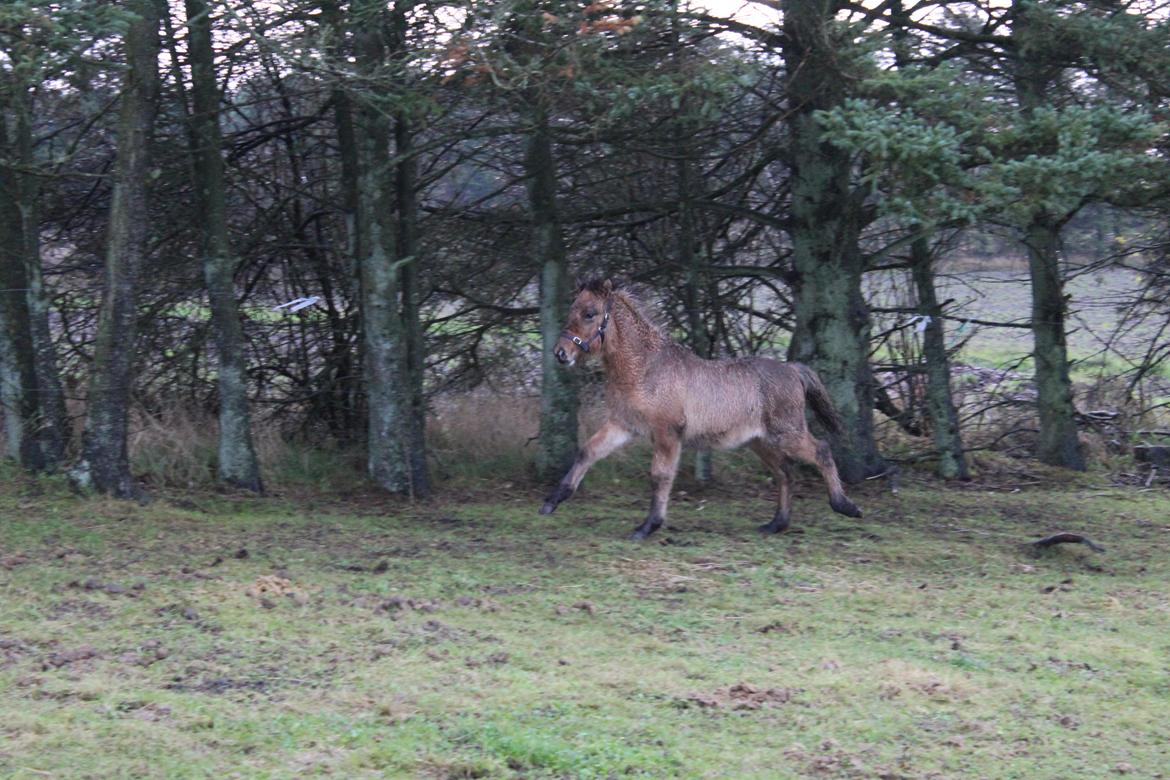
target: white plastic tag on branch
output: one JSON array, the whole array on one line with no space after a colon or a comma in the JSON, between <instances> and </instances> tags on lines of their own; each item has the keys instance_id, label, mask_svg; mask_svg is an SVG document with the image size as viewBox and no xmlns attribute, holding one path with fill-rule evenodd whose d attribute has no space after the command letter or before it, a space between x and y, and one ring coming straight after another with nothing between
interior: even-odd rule
<instances>
[{"instance_id":1,"label":"white plastic tag on branch","mask_svg":"<svg viewBox=\"0 0 1170 780\"><path fill-rule=\"evenodd\" d=\"M274 307L275 310L285 309L286 308L291 312L296 312L318 303L321 300L319 296L315 296L302 297Z\"/></svg>"},{"instance_id":2,"label":"white plastic tag on branch","mask_svg":"<svg viewBox=\"0 0 1170 780\"><path fill-rule=\"evenodd\" d=\"M932 321L932 317L928 315L917 315L911 319L909 324L914 325L916 332L920 334L924 333L927 328Z\"/></svg>"}]
</instances>

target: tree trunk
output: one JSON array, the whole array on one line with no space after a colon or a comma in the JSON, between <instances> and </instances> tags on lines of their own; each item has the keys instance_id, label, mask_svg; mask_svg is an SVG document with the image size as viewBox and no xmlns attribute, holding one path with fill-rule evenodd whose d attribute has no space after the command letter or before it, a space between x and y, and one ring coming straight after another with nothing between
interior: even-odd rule
<instances>
[{"instance_id":1,"label":"tree trunk","mask_svg":"<svg viewBox=\"0 0 1170 780\"><path fill-rule=\"evenodd\" d=\"M938 474L945 479L970 479L963 448L958 413L954 405L951 384L951 368L945 342L945 328L942 309L938 301L934 281L931 252L927 237L920 237L911 244L911 267L918 298L919 314L929 318L923 336L923 349L927 372L926 401L934 446L938 457L936 468Z\"/></svg>"},{"instance_id":2,"label":"tree trunk","mask_svg":"<svg viewBox=\"0 0 1170 780\"><path fill-rule=\"evenodd\" d=\"M368 79L363 92L356 97L357 197L355 220L356 246L364 345L364 374L368 399L367 464L369 476L383 489L400 494L411 491L408 424L409 400L404 331L399 310L399 266L395 243L396 226L393 217L394 176L389 156L390 126L385 106L376 104L377 97L371 85L384 71L386 48L382 35L385 21L383 3L364 0L351 8L355 18L354 40L357 68Z\"/></svg>"},{"instance_id":3,"label":"tree trunk","mask_svg":"<svg viewBox=\"0 0 1170 780\"><path fill-rule=\"evenodd\" d=\"M44 285L40 243L40 178L34 172L36 165L32 127L33 99L31 93L23 93L16 101L17 152L22 172L18 177L26 278L28 287L26 296L35 361L38 402L38 432L45 469L52 471L64 465L70 437L68 415L50 323L51 306Z\"/></svg>"},{"instance_id":4,"label":"tree trunk","mask_svg":"<svg viewBox=\"0 0 1170 780\"><path fill-rule=\"evenodd\" d=\"M217 472L220 481L259 493L263 489L252 437L248 396L248 382L243 333L234 282L237 259L230 244L226 214L225 190L219 119L220 96L217 86L212 42L209 3L205 0L186 0L189 35L188 46L192 83L193 111L190 119L192 130L193 179L203 218L202 233L203 272L207 287L218 355L219 431Z\"/></svg>"},{"instance_id":5,"label":"tree trunk","mask_svg":"<svg viewBox=\"0 0 1170 780\"><path fill-rule=\"evenodd\" d=\"M409 411L407 417L407 425L410 444L409 455L412 487L415 497L427 497L430 493L430 477L427 462L426 431L426 399L424 391L425 345L419 305L420 296L419 267L421 262L417 237L418 205L416 194L417 178L417 159L409 156L413 145L413 133L409 118L401 111L395 119L395 150L400 159L397 166L396 186L397 190L399 251L403 260L399 281L401 289L402 309L408 378Z\"/></svg>"},{"instance_id":6,"label":"tree trunk","mask_svg":"<svg viewBox=\"0 0 1170 780\"><path fill-rule=\"evenodd\" d=\"M21 211L19 173L11 163L17 155L16 144L10 143L5 106L0 106L0 230L0 405L3 411L7 454L31 472L45 469L46 461L37 432L39 414L35 354L27 298L28 281L26 272L24 224Z\"/></svg>"},{"instance_id":7,"label":"tree trunk","mask_svg":"<svg viewBox=\"0 0 1170 780\"><path fill-rule=\"evenodd\" d=\"M134 497L137 492L130 471L127 445L129 404L135 354L136 326L136 282L147 253L149 230L149 156L158 101L159 20L166 7L154 0L135 0L127 5L133 13L124 41L127 63L118 126L117 154L105 260L105 276L95 342L82 454L71 475L79 486L125 498Z\"/></svg>"},{"instance_id":8,"label":"tree trunk","mask_svg":"<svg viewBox=\"0 0 1170 780\"><path fill-rule=\"evenodd\" d=\"M1065 322L1067 304L1064 296L1059 258L1059 227L1044 214L1037 214L1026 228L1025 237L1031 279L1033 350L1040 430L1037 457L1044 463L1076 470L1085 470L1085 463L1077 432L1073 394L1067 354Z\"/></svg>"},{"instance_id":9,"label":"tree trunk","mask_svg":"<svg viewBox=\"0 0 1170 780\"><path fill-rule=\"evenodd\" d=\"M1033 355L1040 430L1037 458L1045 463L1077 470L1085 470L1084 456L1077 435L1072 385L1067 356L1065 321L1067 310L1059 258L1061 220L1040 207L1031 213L1023 229L1023 241L1028 255L1032 297ZM1030 119L1037 109L1048 104L1048 92L1059 76L1060 68L1045 56L1052 44L1049 31L1032 19L1032 0L1017 0L1013 3L1014 17L1012 35L1017 55L1015 84L1021 115Z\"/></svg>"},{"instance_id":10,"label":"tree trunk","mask_svg":"<svg viewBox=\"0 0 1170 780\"><path fill-rule=\"evenodd\" d=\"M427 458L426 433L426 399L424 389L426 351L419 304L421 296L419 273L422 261L419 255L418 227L419 213L417 194L417 158L411 154L414 146L414 132L409 112L399 109L395 115L395 150L398 160L395 177L398 218L398 251L403 260L399 281L401 289L402 309L408 377L408 406L407 423L412 491L416 497L427 497L432 490ZM391 15L395 53L401 60L406 54L407 13L416 5L412 0L397 0Z\"/></svg>"},{"instance_id":11,"label":"tree trunk","mask_svg":"<svg viewBox=\"0 0 1170 780\"><path fill-rule=\"evenodd\" d=\"M557 363L553 351L567 315L569 290L563 237L557 209L557 177L547 112L538 107L528 144L525 162L533 233L533 252L540 268L540 315L542 380L539 437L535 463L538 480L551 483L559 479L571 465L576 455L578 436L578 390L575 376Z\"/></svg>"},{"instance_id":12,"label":"tree trunk","mask_svg":"<svg viewBox=\"0 0 1170 780\"><path fill-rule=\"evenodd\" d=\"M353 349L352 325L336 305L330 270L322 262L318 267L318 279L325 302L330 325L331 340L327 363L336 379L336 389L329 403L337 422L332 427L340 441L347 442L357 437L364 439L364 431L368 426L368 410L365 402L363 382L352 379L362 375L364 346L359 332L357 342L357 350ZM360 278L357 266L357 219L358 161L353 99L342 81L338 80L331 91L341 172L341 197L339 207L342 213L346 229L346 251L343 256L345 267L341 278L356 281ZM331 33L327 51L333 62L342 67L351 53L346 38L346 30L341 9L335 0L324 0L321 4L323 18Z\"/></svg>"},{"instance_id":13,"label":"tree trunk","mask_svg":"<svg viewBox=\"0 0 1170 780\"><path fill-rule=\"evenodd\" d=\"M39 240L39 185L35 170L32 133L32 95L18 88L8 95L7 103L0 105L0 406L4 414L8 453L29 471L53 471L63 463L67 438L67 416L49 326L49 305L44 293ZM10 110L14 121L7 121Z\"/></svg>"},{"instance_id":14,"label":"tree trunk","mask_svg":"<svg viewBox=\"0 0 1170 780\"><path fill-rule=\"evenodd\" d=\"M676 174L679 197L679 226L678 247L680 263L684 271L685 278L683 290L688 336L692 348L700 357L712 358L712 348L710 334L703 315L702 291L706 283L705 256L696 250L696 232L693 188L699 186L693 171L693 150L690 144L680 144L676 166ZM713 476L712 455L710 449L698 449L694 454L694 479L701 484L709 483Z\"/></svg>"},{"instance_id":15,"label":"tree trunk","mask_svg":"<svg viewBox=\"0 0 1170 780\"><path fill-rule=\"evenodd\" d=\"M864 220L862 199L851 186L852 162L848 153L824 141L814 113L842 102L849 79L840 70L829 30L833 25L832 6L815 0L795 0L786 5L783 54L788 75L787 90L790 112L787 118L791 137L791 230L796 328L788 358L810 365L820 374L848 431L834 443L833 450L842 478L853 483L886 468L873 439L873 380L868 361L870 330L869 312L860 286L865 263L858 244Z\"/></svg>"},{"instance_id":16,"label":"tree trunk","mask_svg":"<svg viewBox=\"0 0 1170 780\"><path fill-rule=\"evenodd\" d=\"M870 325L868 310L862 296L860 260L833 260L803 244L811 237L816 240L818 231L809 229L807 237L794 229L794 255L797 280L794 302L796 328L787 359L810 365L820 375L844 424L845 432L833 445L834 457L842 478L849 482L857 482L883 471L885 466L875 444L872 418L874 383L868 360ZM836 236L821 234L821 240L836 241Z\"/></svg>"}]
</instances>

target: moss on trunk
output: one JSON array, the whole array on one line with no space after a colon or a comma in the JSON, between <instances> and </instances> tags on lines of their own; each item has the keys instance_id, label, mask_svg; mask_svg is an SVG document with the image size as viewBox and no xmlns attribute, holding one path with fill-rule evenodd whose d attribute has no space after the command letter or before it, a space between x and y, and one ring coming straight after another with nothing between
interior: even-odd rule
<instances>
[{"instance_id":1,"label":"moss on trunk","mask_svg":"<svg viewBox=\"0 0 1170 780\"><path fill-rule=\"evenodd\" d=\"M927 237L920 237L911 244L911 268L918 299L919 313L930 318L923 333L923 350L926 367L926 404L931 426L932 439L937 458L935 471L945 479L969 479L969 473L961 439L958 414L953 402L951 383L951 369L945 343L945 327L942 308L937 300L930 248Z\"/></svg>"},{"instance_id":2,"label":"moss on trunk","mask_svg":"<svg viewBox=\"0 0 1170 780\"><path fill-rule=\"evenodd\" d=\"M48 305L44 295L39 241L38 184L32 146L31 93L17 87L0 99L0 405L3 411L9 455L30 471L53 471L63 462L66 443L66 415L55 353L48 330Z\"/></svg>"},{"instance_id":3,"label":"moss on trunk","mask_svg":"<svg viewBox=\"0 0 1170 780\"><path fill-rule=\"evenodd\" d=\"M572 464L578 445L578 390L575 376L558 364L552 351L563 325L567 311L569 291L563 240L558 214L556 192L557 179L547 115L538 109L534 125L528 140L526 169L533 234L533 252L540 269L541 387L540 423L535 465L538 479L550 483L559 479Z\"/></svg>"},{"instance_id":4,"label":"moss on trunk","mask_svg":"<svg viewBox=\"0 0 1170 780\"><path fill-rule=\"evenodd\" d=\"M219 111L220 99L216 78L209 11L207 0L187 0L189 62L192 72L193 111L191 121L193 179L203 218L202 235L203 274L207 287L218 358L219 426L217 473L222 482L258 492L263 489L252 437L244 338L234 284L237 261L228 237Z\"/></svg>"},{"instance_id":5,"label":"moss on trunk","mask_svg":"<svg viewBox=\"0 0 1170 780\"><path fill-rule=\"evenodd\" d=\"M419 302L421 298L420 271L422 264L418 234L419 211L417 194L418 182L418 160L414 155L414 129L411 116L405 108L399 107L394 116L395 151L397 159L395 178L398 213L398 251L404 261L400 273L401 312L404 334L408 405L406 420L409 449L408 455L412 492L417 497L427 497L431 491L431 480L427 460L426 423L427 403L424 389L426 348ZM394 4L391 14L392 45L396 64L400 66L407 54L408 13L417 5L413 0L401 0Z\"/></svg>"},{"instance_id":6,"label":"moss on trunk","mask_svg":"<svg viewBox=\"0 0 1170 780\"><path fill-rule=\"evenodd\" d=\"M1031 275L1033 351L1040 431L1036 455L1042 462L1075 470L1085 470L1085 461L1077 433L1072 385L1067 354L1065 321L1067 303L1064 295L1059 258L1059 228L1041 214L1026 228L1025 239Z\"/></svg>"},{"instance_id":7,"label":"moss on trunk","mask_svg":"<svg viewBox=\"0 0 1170 780\"><path fill-rule=\"evenodd\" d=\"M394 174L390 159L391 128L388 113L378 94L368 88L354 95L355 112L356 178L355 246L359 278L364 352L363 363L367 397L367 471L376 484L390 492L407 493L411 491L408 414L410 393L403 328L399 306L399 260L396 244L394 213ZM354 18L354 45L358 70L371 81L384 72L386 53L384 34L386 18L383 4L366 0L350 7Z\"/></svg>"},{"instance_id":8,"label":"moss on trunk","mask_svg":"<svg viewBox=\"0 0 1170 780\"><path fill-rule=\"evenodd\" d=\"M105 276L89 384L87 413L81 458L71 473L77 485L128 499L138 494L129 467L127 429L136 340L136 285L147 251L149 235L149 196L150 152L158 100L159 22L165 7L154 0L137 0L127 5L133 14L126 33L125 46L127 62L118 128L117 155L105 261Z\"/></svg>"},{"instance_id":9,"label":"moss on trunk","mask_svg":"<svg viewBox=\"0 0 1170 780\"><path fill-rule=\"evenodd\" d=\"M832 7L816 0L800 0L785 7L783 53L788 74L787 92L792 109L787 118L790 136L792 274L796 325L788 358L810 365L820 374L846 427L846 434L833 443L834 455L843 479L854 482L885 470L873 437L873 381L868 361L870 330L869 313L860 286L865 263L859 248L860 232L865 220L864 199L852 186L853 162L848 152L826 142L814 112L836 106L845 98L848 81L836 48L848 43L836 40Z\"/></svg>"}]
</instances>

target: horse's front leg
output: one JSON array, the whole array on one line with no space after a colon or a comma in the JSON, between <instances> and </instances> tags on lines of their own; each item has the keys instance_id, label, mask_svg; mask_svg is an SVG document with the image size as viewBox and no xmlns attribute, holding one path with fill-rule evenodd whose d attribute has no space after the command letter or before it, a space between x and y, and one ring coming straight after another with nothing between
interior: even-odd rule
<instances>
[{"instance_id":1,"label":"horse's front leg","mask_svg":"<svg viewBox=\"0 0 1170 780\"><path fill-rule=\"evenodd\" d=\"M632 435L630 431L609 420L581 447L572 466L553 492L547 497L540 511L542 515L552 514L560 503L568 499L577 489L588 470L599 460L607 456L628 442Z\"/></svg>"},{"instance_id":2,"label":"horse's front leg","mask_svg":"<svg viewBox=\"0 0 1170 780\"><path fill-rule=\"evenodd\" d=\"M650 510L644 522L634 530L631 536L632 540L642 540L658 529L665 522L670 493L678 468L682 445L680 437L673 434L655 436L653 440L654 452L651 468L652 498Z\"/></svg>"}]
</instances>

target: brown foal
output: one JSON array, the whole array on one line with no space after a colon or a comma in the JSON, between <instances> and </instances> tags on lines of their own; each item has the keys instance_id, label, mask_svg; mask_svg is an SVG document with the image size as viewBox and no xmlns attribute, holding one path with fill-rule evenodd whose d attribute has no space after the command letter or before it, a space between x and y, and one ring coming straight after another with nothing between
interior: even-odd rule
<instances>
[{"instance_id":1,"label":"brown foal","mask_svg":"<svg viewBox=\"0 0 1170 780\"><path fill-rule=\"evenodd\" d=\"M839 433L842 427L826 390L813 370L804 365L757 357L706 361L672 340L645 313L637 299L608 280L596 280L581 286L571 307L564 332L553 347L559 362L571 366L581 357L600 356L606 376L605 392L608 419L580 450L574 463L539 512L547 515L573 494L592 465L637 436L649 436L654 450L651 471L653 493L649 514L631 537L643 540L663 524L684 441L716 449L732 449L747 443L771 471L778 487L777 508L772 521L759 527L762 532L775 533L785 530L790 524L790 461L797 460L817 467L825 481L833 510L855 518L862 514L844 492L828 444L811 436L804 414L807 406L830 432Z\"/></svg>"}]
</instances>

